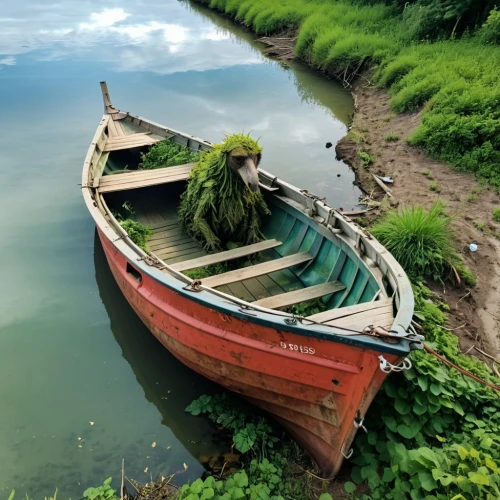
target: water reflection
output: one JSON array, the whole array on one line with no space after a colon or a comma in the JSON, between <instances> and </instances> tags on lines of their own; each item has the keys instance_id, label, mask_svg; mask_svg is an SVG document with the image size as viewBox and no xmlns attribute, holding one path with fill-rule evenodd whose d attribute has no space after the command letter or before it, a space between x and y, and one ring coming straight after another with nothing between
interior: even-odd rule
<instances>
[{"instance_id":1,"label":"water reflection","mask_svg":"<svg viewBox=\"0 0 500 500\"><path fill-rule=\"evenodd\" d=\"M130 306L121 292L111 272L99 239L96 232L94 251L95 276L99 294L110 320L110 328L122 351L122 356L129 364L144 393L146 399L155 405L161 415L161 422L173 432L178 441L170 452L171 446L159 444L151 452L151 460L147 461L153 475L174 470L176 465L183 465L171 457L177 454L180 443L194 458L216 455L222 450L211 441L214 428L207 418L191 416L185 412L185 407L202 394L209 394L220 391L219 386L198 375L181 363L160 344L143 324ZM129 457L132 464L136 463L138 457ZM194 472L199 476L199 469Z\"/></svg>"}]
</instances>

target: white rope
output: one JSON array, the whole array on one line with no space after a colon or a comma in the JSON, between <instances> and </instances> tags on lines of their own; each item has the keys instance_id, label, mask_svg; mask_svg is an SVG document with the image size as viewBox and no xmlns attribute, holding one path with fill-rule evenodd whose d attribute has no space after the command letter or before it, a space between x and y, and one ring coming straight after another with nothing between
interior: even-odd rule
<instances>
[{"instance_id":1,"label":"white rope","mask_svg":"<svg viewBox=\"0 0 500 500\"><path fill-rule=\"evenodd\" d=\"M384 373L399 372L406 370L412 369L412 364L409 358L405 358L399 365L394 365L389 362L381 355L377 358L380 360L380 368Z\"/></svg>"}]
</instances>

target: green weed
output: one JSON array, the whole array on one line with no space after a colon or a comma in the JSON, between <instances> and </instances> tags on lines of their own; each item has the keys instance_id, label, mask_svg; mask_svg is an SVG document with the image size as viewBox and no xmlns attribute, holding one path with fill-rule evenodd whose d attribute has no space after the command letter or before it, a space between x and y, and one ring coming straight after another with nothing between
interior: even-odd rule
<instances>
[{"instance_id":1,"label":"green weed","mask_svg":"<svg viewBox=\"0 0 500 500\"><path fill-rule=\"evenodd\" d=\"M485 224L483 223L479 223L475 221L472 221L472 224L474 227L482 232L486 231L485 230Z\"/></svg>"},{"instance_id":2,"label":"green weed","mask_svg":"<svg viewBox=\"0 0 500 500\"><path fill-rule=\"evenodd\" d=\"M360 158L362 165L365 169L367 168L373 163L374 159L367 151L362 150L358 152L358 157Z\"/></svg>"},{"instance_id":3,"label":"green weed","mask_svg":"<svg viewBox=\"0 0 500 500\"><path fill-rule=\"evenodd\" d=\"M428 169L426 169L422 171L422 174L426 176L428 179L432 180L433 178L433 176L430 170Z\"/></svg>"},{"instance_id":4,"label":"green weed","mask_svg":"<svg viewBox=\"0 0 500 500\"><path fill-rule=\"evenodd\" d=\"M384 137L385 141L390 142L397 141L399 140L399 136L393 131L391 131Z\"/></svg>"},{"instance_id":5,"label":"green weed","mask_svg":"<svg viewBox=\"0 0 500 500\"><path fill-rule=\"evenodd\" d=\"M451 219L444 214L442 203L436 203L430 211L418 206L403 208L399 212L395 211L390 212L372 227L372 233L392 254L398 261L409 275L415 278L426 276L432 276L440 280L447 273L449 268L456 259L456 253L454 245L455 237L450 225Z\"/></svg>"},{"instance_id":6,"label":"green weed","mask_svg":"<svg viewBox=\"0 0 500 500\"><path fill-rule=\"evenodd\" d=\"M149 249L147 243L148 238L153 234L153 230L149 227L145 226L138 222L131 219L127 219L120 222L120 224L127 233L132 241L144 251L144 252L149 253Z\"/></svg>"},{"instance_id":7,"label":"green weed","mask_svg":"<svg viewBox=\"0 0 500 500\"><path fill-rule=\"evenodd\" d=\"M357 144L361 144L363 142L364 138L364 136L360 133L354 130L350 130L347 135L351 140Z\"/></svg>"},{"instance_id":8,"label":"green weed","mask_svg":"<svg viewBox=\"0 0 500 500\"><path fill-rule=\"evenodd\" d=\"M440 192L440 188L437 182L438 181L432 181L429 185L430 190L438 193Z\"/></svg>"},{"instance_id":9,"label":"green weed","mask_svg":"<svg viewBox=\"0 0 500 500\"><path fill-rule=\"evenodd\" d=\"M500 207L492 210L492 217L494 222L500 223Z\"/></svg>"},{"instance_id":10,"label":"green weed","mask_svg":"<svg viewBox=\"0 0 500 500\"><path fill-rule=\"evenodd\" d=\"M173 140L167 139L153 145L147 153L141 153L142 169L146 170L176 166L198 161L202 153L198 152L193 152L188 148L172 141Z\"/></svg>"}]
</instances>

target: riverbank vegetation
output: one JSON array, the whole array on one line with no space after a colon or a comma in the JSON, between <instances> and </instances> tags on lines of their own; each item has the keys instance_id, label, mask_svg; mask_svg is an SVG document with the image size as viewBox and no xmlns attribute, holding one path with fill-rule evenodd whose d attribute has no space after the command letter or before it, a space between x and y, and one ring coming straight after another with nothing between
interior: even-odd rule
<instances>
[{"instance_id":1,"label":"riverbank vegetation","mask_svg":"<svg viewBox=\"0 0 500 500\"><path fill-rule=\"evenodd\" d=\"M334 75L346 84L368 67L374 70L373 80L376 85L389 88L393 110L398 113L419 111L423 107L421 123L409 138L409 143L423 148L431 155L450 164L458 170L471 172L500 190L500 54L500 11L494 9L500 2L491 0L476 2L468 0L415 0L410 2L373 0L289 0L281 2L268 2L264 0L197 0L229 15L261 35L271 35L286 32L298 33L295 53L315 68Z\"/></svg>"}]
</instances>

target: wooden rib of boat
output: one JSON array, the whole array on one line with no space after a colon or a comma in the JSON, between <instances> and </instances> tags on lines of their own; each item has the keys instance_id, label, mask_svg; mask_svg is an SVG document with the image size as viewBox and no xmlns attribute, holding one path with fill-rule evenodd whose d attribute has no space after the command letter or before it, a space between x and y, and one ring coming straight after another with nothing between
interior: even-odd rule
<instances>
[{"instance_id":1,"label":"wooden rib of boat","mask_svg":"<svg viewBox=\"0 0 500 500\"><path fill-rule=\"evenodd\" d=\"M204 376L241 395L270 413L313 457L325 477L333 477L337 472L373 398L392 367L403 368L410 349L421 348L421 339L411 328L414 303L409 280L395 259L368 233L323 201L261 170L259 174L261 188L272 214L261 227L266 239L260 243L209 255L179 225L176 213L180 195L185 188L192 164L147 171L139 170L140 154L157 141L169 139L196 151L212 148L211 143L116 109L111 103L106 84L101 82L105 111L85 159L82 183L83 196L96 225L110 269L128 302L156 338L181 361ZM133 205L136 220L153 228L148 255L132 242L113 214L126 201ZM207 277L199 283L184 275L187 270L228 261L239 263L251 258L251 265L242 265L231 271ZM288 307L312 299L320 299L327 309L304 319L286 312Z\"/></svg>"}]
</instances>

